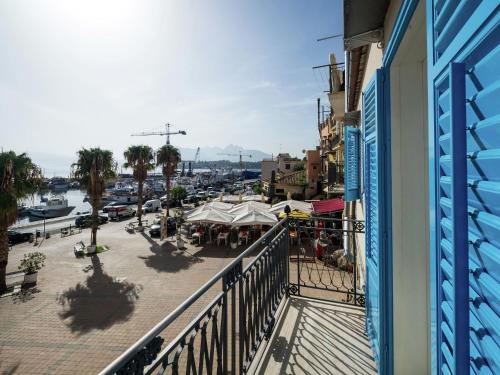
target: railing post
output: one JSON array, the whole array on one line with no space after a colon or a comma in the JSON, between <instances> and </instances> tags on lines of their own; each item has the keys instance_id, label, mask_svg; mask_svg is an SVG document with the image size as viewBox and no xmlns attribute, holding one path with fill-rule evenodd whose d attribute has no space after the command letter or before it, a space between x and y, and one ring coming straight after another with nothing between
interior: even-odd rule
<instances>
[{"instance_id":1,"label":"railing post","mask_svg":"<svg viewBox=\"0 0 500 375\"><path fill-rule=\"evenodd\" d=\"M297 294L299 297L301 293L300 292L300 242L298 238L297 243ZM298 234L298 227L297 229L297 236ZM288 237L289 235L289 230L288 232Z\"/></svg>"},{"instance_id":2,"label":"railing post","mask_svg":"<svg viewBox=\"0 0 500 375\"><path fill-rule=\"evenodd\" d=\"M239 357L238 355L239 363L239 374L242 375L243 373L244 354L245 336L245 330L246 332L245 324L244 291L243 285L244 279L242 276L239 281L239 307L238 311L239 317Z\"/></svg>"},{"instance_id":3,"label":"railing post","mask_svg":"<svg viewBox=\"0 0 500 375\"><path fill-rule=\"evenodd\" d=\"M236 374L236 280L231 289L231 374Z\"/></svg>"},{"instance_id":4,"label":"railing post","mask_svg":"<svg viewBox=\"0 0 500 375\"><path fill-rule=\"evenodd\" d=\"M350 242L352 244L353 258L353 273L354 283L353 281L354 287L354 304L356 307L358 303L357 298L357 256L356 235L356 225L352 225L352 232L350 232L352 236L352 238Z\"/></svg>"},{"instance_id":5,"label":"railing post","mask_svg":"<svg viewBox=\"0 0 500 375\"><path fill-rule=\"evenodd\" d=\"M285 223L285 227L287 228L285 238L285 260L284 258L285 264L285 287L287 298L290 294L289 290L290 282L290 267L289 246L289 218Z\"/></svg>"},{"instance_id":6,"label":"railing post","mask_svg":"<svg viewBox=\"0 0 500 375\"><path fill-rule=\"evenodd\" d=\"M227 308L228 310L227 301L228 303L227 293L228 289L228 285L232 280L228 279L233 277L226 275L222 278L222 283L223 283L222 287L223 291L222 308L221 332L222 340L222 369L224 374L227 374L227 367L228 345L228 328L227 330L228 321L227 317L228 315Z\"/></svg>"}]
</instances>

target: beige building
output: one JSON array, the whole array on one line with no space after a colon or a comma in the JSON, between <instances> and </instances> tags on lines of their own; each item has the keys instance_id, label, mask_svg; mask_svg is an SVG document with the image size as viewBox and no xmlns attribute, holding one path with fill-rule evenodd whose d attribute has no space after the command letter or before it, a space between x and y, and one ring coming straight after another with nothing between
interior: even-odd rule
<instances>
[{"instance_id":1,"label":"beige building","mask_svg":"<svg viewBox=\"0 0 500 375\"><path fill-rule=\"evenodd\" d=\"M331 109L331 112L320 125L320 145L322 164L322 179L323 191L328 198L338 196L344 194L344 133L345 95L344 72L336 62L336 58L334 54L330 54L329 58L330 64L330 83L329 81L330 90L328 97Z\"/></svg>"},{"instance_id":2,"label":"beige building","mask_svg":"<svg viewBox=\"0 0 500 375\"><path fill-rule=\"evenodd\" d=\"M305 160L292 157L286 153L279 154L275 160L263 160L261 165L262 171L261 175L264 194L271 198L286 199L289 192L295 199L309 199L317 195L321 171L321 159L319 150L306 150ZM273 179L273 171L274 173L274 182Z\"/></svg>"}]
</instances>

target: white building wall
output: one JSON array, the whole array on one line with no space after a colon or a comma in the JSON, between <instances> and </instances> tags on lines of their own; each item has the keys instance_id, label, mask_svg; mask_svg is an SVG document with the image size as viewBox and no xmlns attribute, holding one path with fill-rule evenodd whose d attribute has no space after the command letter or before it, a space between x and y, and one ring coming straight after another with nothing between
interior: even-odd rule
<instances>
[{"instance_id":1,"label":"white building wall","mask_svg":"<svg viewBox=\"0 0 500 375\"><path fill-rule=\"evenodd\" d=\"M392 208L393 308L394 374L426 374L429 370L429 303L428 283L429 225L427 121L427 92L425 18L425 8L422 1L416 11L391 66L390 74L391 92L391 140Z\"/></svg>"}]
</instances>

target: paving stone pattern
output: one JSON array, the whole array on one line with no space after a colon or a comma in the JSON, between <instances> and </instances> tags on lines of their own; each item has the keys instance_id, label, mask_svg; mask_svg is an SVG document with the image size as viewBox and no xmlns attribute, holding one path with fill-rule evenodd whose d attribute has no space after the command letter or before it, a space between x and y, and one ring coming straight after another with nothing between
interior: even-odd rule
<instances>
[{"instance_id":1,"label":"paving stone pattern","mask_svg":"<svg viewBox=\"0 0 500 375\"><path fill-rule=\"evenodd\" d=\"M80 240L89 243L91 230L86 229L80 234L62 238L55 236L45 241L38 247L28 244L15 245L9 255L8 272L16 271L23 254L35 250L47 254L46 266L39 272L37 285L24 293L0 299L0 374L70 374L95 374L143 335L244 249L232 250L228 247L197 247L189 245L185 251L178 251L172 238L165 241L149 238L148 234L129 234L124 229L127 221L104 224L98 232L98 243L109 246L110 250L91 257L76 259L73 253L73 245ZM220 289L214 288L209 293L183 315L165 334L167 340L179 332Z\"/></svg>"}]
</instances>

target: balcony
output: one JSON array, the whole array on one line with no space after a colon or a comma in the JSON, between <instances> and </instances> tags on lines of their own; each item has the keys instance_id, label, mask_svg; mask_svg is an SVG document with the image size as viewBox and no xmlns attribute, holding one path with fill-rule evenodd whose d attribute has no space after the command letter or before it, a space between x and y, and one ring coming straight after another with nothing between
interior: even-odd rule
<instances>
[{"instance_id":1,"label":"balcony","mask_svg":"<svg viewBox=\"0 0 500 375\"><path fill-rule=\"evenodd\" d=\"M291 297L286 299L277 321L277 326L270 340L264 342L263 347L258 354L249 372L253 374L298 374L302 373L325 374L377 374L376 366L365 330L365 318L364 309L337 303L302 297Z\"/></svg>"},{"instance_id":2,"label":"balcony","mask_svg":"<svg viewBox=\"0 0 500 375\"><path fill-rule=\"evenodd\" d=\"M365 330L364 303L364 292L359 283L357 256L354 245L344 250L344 242L353 245L356 233L364 233L364 223L350 220L346 226L341 219L327 219L323 228L304 225L292 219L285 218L263 237L249 247L106 368L100 374L212 374L256 374L307 373L330 374L335 373L376 374L376 367ZM255 253L255 257L243 264L245 257ZM314 241L321 231L320 247ZM209 299L214 289L218 288L215 298ZM176 335L172 334L176 327L182 327ZM193 314L193 307L199 310Z\"/></svg>"}]
</instances>

